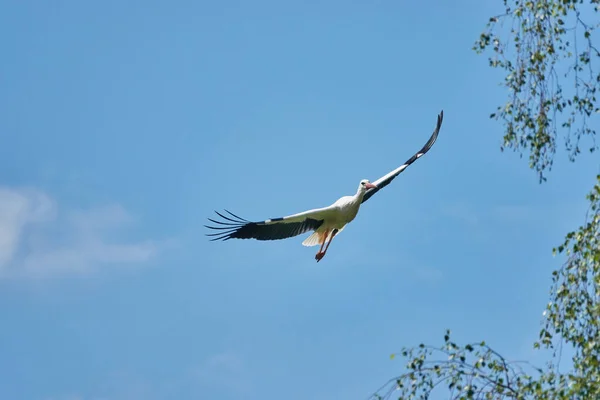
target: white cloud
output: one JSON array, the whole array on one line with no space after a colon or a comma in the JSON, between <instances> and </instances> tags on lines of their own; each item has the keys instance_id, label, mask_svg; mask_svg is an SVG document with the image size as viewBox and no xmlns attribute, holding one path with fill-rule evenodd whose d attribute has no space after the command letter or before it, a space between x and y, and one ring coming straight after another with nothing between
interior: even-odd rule
<instances>
[{"instance_id":1,"label":"white cloud","mask_svg":"<svg viewBox=\"0 0 600 400\"><path fill-rule=\"evenodd\" d=\"M158 253L164 243L149 240L137 241L121 239L126 233L125 228L136 221L119 205L114 205L86 210L59 210L56 203L46 194L38 190L0 187L0 278L13 277L41 277L61 273L84 273L100 266L112 264L137 264L149 261Z\"/></svg>"},{"instance_id":2,"label":"white cloud","mask_svg":"<svg viewBox=\"0 0 600 400\"><path fill-rule=\"evenodd\" d=\"M24 190L18 191L0 187L0 271L8 263L12 260L17 250L24 228L29 224L45 220L54 216L54 206L49 198L42 193L31 190Z\"/></svg>"}]
</instances>

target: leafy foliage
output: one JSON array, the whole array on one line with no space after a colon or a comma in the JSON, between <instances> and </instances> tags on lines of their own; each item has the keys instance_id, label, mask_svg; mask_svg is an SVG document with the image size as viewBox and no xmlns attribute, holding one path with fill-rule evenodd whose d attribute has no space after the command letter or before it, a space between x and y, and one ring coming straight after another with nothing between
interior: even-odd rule
<instances>
[{"instance_id":1,"label":"leafy foliage","mask_svg":"<svg viewBox=\"0 0 600 400\"><path fill-rule=\"evenodd\" d=\"M444 337L444 344L438 347L423 345L402 350L401 356L408 360L405 373L387 382L369 399L427 399L434 391L445 390L451 399L543 399L600 399L600 174L587 197L590 204L584 225L566 235L564 242L552 251L566 256L567 261L552 273L550 300L544 313L545 319L535 349L551 351L551 361L541 369L523 361L510 361L483 342L459 345L451 340L449 330ZM599 0L503 0L505 13L492 18L473 48L480 53L491 49L490 66L506 71L504 83L509 93L508 100L490 116L503 122L505 129L503 149L508 148L529 155L530 167L538 173L540 181L544 181L556 154L558 131L565 133L565 146L572 162L580 152L580 142L583 137L592 138L591 151L597 149L594 130L589 123L592 116L600 111L596 93L600 88L600 73L594 72L593 65L600 57L600 53L593 45L594 33L599 24L589 20L598 20ZM571 370L565 374L558 370L563 343L574 350Z\"/></svg>"},{"instance_id":2,"label":"leafy foliage","mask_svg":"<svg viewBox=\"0 0 600 400\"><path fill-rule=\"evenodd\" d=\"M553 272L553 284L551 290L551 302L547 304L545 325L540 334L540 339L536 346L554 347L553 338L559 338L570 344L576 350L573 357L574 373L570 377L573 392L580 395L585 394L585 398L600 398L600 175L598 175L596 184L587 196L590 203L587 221L575 231L568 233L564 242L554 252L567 253L568 259L562 268Z\"/></svg>"},{"instance_id":3,"label":"leafy foliage","mask_svg":"<svg viewBox=\"0 0 600 400\"><path fill-rule=\"evenodd\" d=\"M402 350L401 356L408 359L406 366L407 372L389 381L372 396L370 400L397 399L427 399L434 390L444 388L448 391L450 399L516 399L520 400L547 399L600 399L600 174L596 184L587 197L591 202L588 219L585 224L567 235L564 242L554 252L568 254L568 260L561 268L553 272L553 284L550 291L551 299L545 312L545 322L534 348L554 349L554 358L559 358L562 343L568 343L576 351L572 359L574 369L568 373L559 373L555 363L551 362L543 368L536 367L525 361L508 361L484 342L459 345L451 340L449 330L444 337L444 345L440 347L421 345L417 347Z\"/></svg>"},{"instance_id":4,"label":"leafy foliage","mask_svg":"<svg viewBox=\"0 0 600 400\"><path fill-rule=\"evenodd\" d=\"M502 120L506 128L503 147L529 152L530 167L537 171L541 180L545 180L544 172L550 169L556 150L556 145L559 127L566 129L565 144L572 161L580 152L580 139L584 136L595 138L595 130L588 124L589 118L600 110L596 96L600 83L600 74L593 71L593 62L600 54L592 42L597 23L591 24L584 19L596 19L600 0L590 0L587 4L582 0L504 0L505 14L490 18L486 29L474 45L474 51L481 52L491 49L493 53L489 60L490 66L506 72L504 84L509 90L509 99L490 117ZM597 147L594 141L589 148L593 152Z\"/></svg>"},{"instance_id":5,"label":"leafy foliage","mask_svg":"<svg viewBox=\"0 0 600 400\"><path fill-rule=\"evenodd\" d=\"M566 381L562 378L557 386L543 374L543 370L534 367L525 361L508 361L484 342L463 345L459 346L450 339L450 331L447 331L444 338L444 346L437 348L423 345L402 351L402 356L409 359L407 366L408 372L389 381L369 399L382 400L396 397L402 399L427 399L438 388L446 387L451 399L525 399L529 398L542 399L550 387L555 392L566 393Z\"/></svg>"}]
</instances>

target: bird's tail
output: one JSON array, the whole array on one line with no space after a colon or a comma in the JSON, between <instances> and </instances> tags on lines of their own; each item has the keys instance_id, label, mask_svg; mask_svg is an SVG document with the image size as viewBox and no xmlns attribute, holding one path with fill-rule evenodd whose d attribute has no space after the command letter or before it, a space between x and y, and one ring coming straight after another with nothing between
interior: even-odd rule
<instances>
[{"instance_id":1,"label":"bird's tail","mask_svg":"<svg viewBox=\"0 0 600 400\"><path fill-rule=\"evenodd\" d=\"M302 245L308 247L320 245L322 240L323 233L321 232L315 231L314 233L307 238L302 242Z\"/></svg>"},{"instance_id":2,"label":"bird's tail","mask_svg":"<svg viewBox=\"0 0 600 400\"><path fill-rule=\"evenodd\" d=\"M301 244L308 247L320 245L325 241L325 243L330 241L332 237L331 230L329 233L316 231L301 243ZM337 230L336 235L340 233L345 227L345 226ZM327 237L324 236L327 235Z\"/></svg>"}]
</instances>

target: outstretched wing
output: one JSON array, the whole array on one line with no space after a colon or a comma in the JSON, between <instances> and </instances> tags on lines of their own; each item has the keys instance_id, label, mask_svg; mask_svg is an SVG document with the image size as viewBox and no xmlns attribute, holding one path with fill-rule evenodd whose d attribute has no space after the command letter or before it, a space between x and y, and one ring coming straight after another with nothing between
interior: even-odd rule
<instances>
[{"instance_id":1,"label":"outstretched wing","mask_svg":"<svg viewBox=\"0 0 600 400\"><path fill-rule=\"evenodd\" d=\"M301 213L279 218L275 218L258 222L250 222L226 210L225 211L229 216L220 213L215 211L222 220L207 219L218 226L204 226L217 232L206 235L214 237L211 241L219 240L240 239L275 240L283 239L293 237L309 231L313 231L319 228L323 223L329 208L323 208L306 211Z\"/></svg>"},{"instance_id":2,"label":"outstretched wing","mask_svg":"<svg viewBox=\"0 0 600 400\"><path fill-rule=\"evenodd\" d=\"M362 203L366 202L367 200L384 187L391 183L393 179L406 169L410 165L419 158L429 151L437 139L443 120L443 111L441 111L437 118L437 125L432 135L423 148L416 153L401 166L372 183L378 187L376 188L369 189L365 194L363 198Z\"/></svg>"}]
</instances>

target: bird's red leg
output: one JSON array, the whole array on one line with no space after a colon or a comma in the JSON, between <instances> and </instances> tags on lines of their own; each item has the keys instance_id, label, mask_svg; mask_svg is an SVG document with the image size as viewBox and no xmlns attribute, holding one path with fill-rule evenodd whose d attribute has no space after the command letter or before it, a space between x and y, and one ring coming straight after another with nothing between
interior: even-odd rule
<instances>
[{"instance_id":1,"label":"bird's red leg","mask_svg":"<svg viewBox=\"0 0 600 400\"><path fill-rule=\"evenodd\" d=\"M332 232L331 237L327 244L324 251L319 251L319 252L315 258L316 258L317 262L319 262L325 255L333 239L338 232L338 229L334 229ZM326 242L324 240L323 244ZM320 248L322 249L323 246ZM327 236L324 237L327 238Z\"/></svg>"},{"instance_id":2,"label":"bird's red leg","mask_svg":"<svg viewBox=\"0 0 600 400\"><path fill-rule=\"evenodd\" d=\"M321 260L325 254L323 251L323 248L325 244L327 238L329 234L329 231L325 231L323 237L323 241L321 245L320 249L315 256L315 258L317 261L317 262Z\"/></svg>"}]
</instances>

